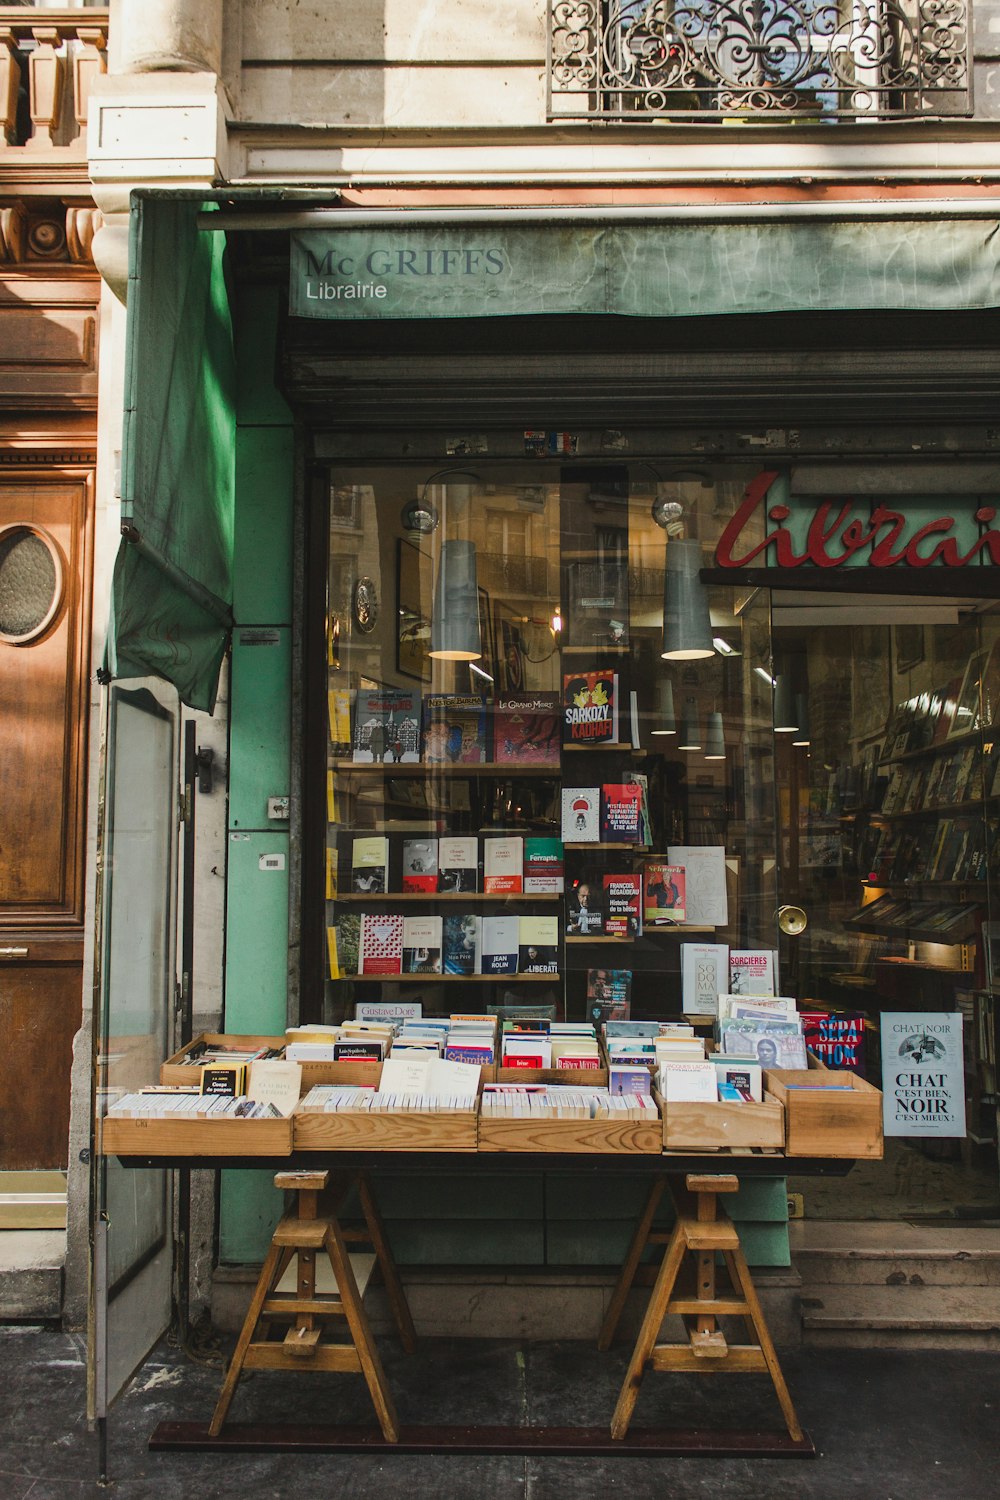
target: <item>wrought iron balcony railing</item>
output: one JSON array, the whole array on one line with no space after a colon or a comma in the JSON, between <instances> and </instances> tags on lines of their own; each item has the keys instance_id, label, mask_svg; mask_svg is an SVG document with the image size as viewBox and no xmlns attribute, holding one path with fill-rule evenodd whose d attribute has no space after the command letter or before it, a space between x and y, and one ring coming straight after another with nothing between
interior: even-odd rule
<instances>
[{"instance_id":1,"label":"wrought iron balcony railing","mask_svg":"<svg viewBox=\"0 0 1000 1500\"><path fill-rule=\"evenodd\" d=\"M552 121L579 118L636 122L636 118L672 120L712 119L871 120L969 115L972 111L971 7L967 0L549 0L548 114Z\"/></svg>"}]
</instances>

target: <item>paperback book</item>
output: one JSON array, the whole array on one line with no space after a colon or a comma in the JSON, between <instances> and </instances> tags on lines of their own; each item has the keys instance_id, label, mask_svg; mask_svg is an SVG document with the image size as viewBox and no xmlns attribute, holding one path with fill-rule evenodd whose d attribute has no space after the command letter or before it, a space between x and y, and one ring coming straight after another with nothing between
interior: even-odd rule
<instances>
[{"instance_id":1,"label":"paperback book","mask_svg":"<svg viewBox=\"0 0 1000 1500\"><path fill-rule=\"evenodd\" d=\"M515 916L487 916L482 917L481 948L481 972L485 975L512 975L517 973L519 953L519 918Z\"/></svg>"},{"instance_id":2,"label":"paperback book","mask_svg":"<svg viewBox=\"0 0 1000 1500\"><path fill-rule=\"evenodd\" d=\"M480 918L472 914L446 915L443 919L443 973L470 976L478 971L480 936Z\"/></svg>"},{"instance_id":3,"label":"paperback book","mask_svg":"<svg viewBox=\"0 0 1000 1500\"><path fill-rule=\"evenodd\" d=\"M554 974L558 972L558 919L554 917L519 916L519 950L518 969L520 973L549 973Z\"/></svg>"},{"instance_id":4,"label":"paperback book","mask_svg":"<svg viewBox=\"0 0 1000 1500\"><path fill-rule=\"evenodd\" d=\"M524 840L519 834L484 838L484 894L520 894L523 889L523 862Z\"/></svg>"},{"instance_id":5,"label":"paperback book","mask_svg":"<svg viewBox=\"0 0 1000 1500\"><path fill-rule=\"evenodd\" d=\"M355 703L355 720L353 742L353 760L357 763L412 763L420 760L421 699L419 691L388 689L358 690Z\"/></svg>"},{"instance_id":6,"label":"paperback book","mask_svg":"<svg viewBox=\"0 0 1000 1500\"><path fill-rule=\"evenodd\" d=\"M524 894L562 894L564 887L564 847L561 839L544 837L529 836L524 839L524 867L523 888Z\"/></svg>"},{"instance_id":7,"label":"paperback book","mask_svg":"<svg viewBox=\"0 0 1000 1500\"><path fill-rule=\"evenodd\" d=\"M402 888L404 892L435 892L438 888L438 840L434 838L408 838L403 840L402 873Z\"/></svg>"},{"instance_id":8,"label":"paperback book","mask_svg":"<svg viewBox=\"0 0 1000 1500\"><path fill-rule=\"evenodd\" d=\"M352 888L354 892L368 894L386 892L388 884L388 838L384 836L355 837L352 849Z\"/></svg>"},{"instance_id":9,"label":"paperback book","mask_svg":"<svg viewBox=\"0 0 1000 1500\"><path fill-rule=\"evenodd\" d=\"M643 916L645 924L649 926L678 924L686 922L686 873L683 866L670 864L652 863L646 865L643 874Z\"/></svg>"},{"instance_id":10,"label":"paperback book","mask_svg":"<svg viewBox=\"0 0 1000 1500\"><path fill-rule=\"evenodd\" d=\"M729 946L724 944L682 943L681 949L682 1009L686 1014L717 1015L719 993L726 993L729 981Z\"/></svg>"},{"instance_id":11,"label":"paperback book","mask_svg":"<svg viewBox=\"0 0 1000 1500\"><path fill-rule=\"evenodd\" d=\"M442 918L438 916L404 917L402 943L402 973L427 974L442 972Z\"/></svg>"},{"instance_id":12,"label":"paperback book","mask_svg":"<svg viewBox=\"0 0 1000 1500\"><path fill-rule=\"evenodd\" d=\"M728 994L746 996L756 995L771 996L775 995L774 956L773 950L744 950L730 949L730 970Z\"/></svg>"},{"instance_id":13,"label":"paperback book","mask_svg":"<svg viewBox=\"0 0 1000 1500\"><path fill-rule=\"evenodd\" d=\"M562 838L564 843L597 843L600 839L600 787L571 787L562 789Z\"/></svg>"},{"instance_id":14,"label":"paperback book","mask_svg":"<svg viewBox=\"0 0 1000 1500\"><path fill-rule=\"evenodd\" d=\"M423 745L423 760L429 763L452 764L480 764L488 761L486 698L473 695L432 694L424 698Z\"/></svg>"},{"instance_id":15,"label":"paperback book","mask_svg":"<svg viewBox=\"0 0 1000 1500\"><path fill-rule=\"evenodd\" d=\"M394 914L368 913L361 916L360 951L360 974L397 974L402 972L403 917Z\"/></svg>"},{"instance_id":16,"label":"paperback book","mask_svg":"<svg viewBox=\"0 0 1000 1500\"><path fill-rule=\"evenodd\" d=\"M618 742L619 730L618 673L606 669L583 673L568 674L564 676L563 697L563 745L596 748Z\"/></svg>"},{"instance_id":17,"label":"paperback book","mask_svg":"<svg viewBox=\"0 0 1000 1500\"><path fill-rule=\"evenodd\" d=\"M601 787L601 809L600 836L602 842L634 845L642 843L643 820L642 813L642 786L635 781L622 784L606 784Z\"/></svg>"},{"instance_id":18,"label":"paperback book","mask_svg":"<svg viewBox=\"0 0 1000 1500\"><path fill-rule=\"evenodd\" d=\"M605 873L603 877L604 935L626 938L639 936L642 932L642 877L636 873Z\"/></svg>"},{"instance_id":19,"label":"paperback book","mask_svg":"<svg viewBox=\"0 0 1000 1500\"><path fill-rule=\"evenodd\" d=\"M474 836L452 836L440 838L438 842L438 890L443 893L476 893L478 889L478 839Z\"/></svg>"},{"instance_id":20,"label":"paperback book","mask_svg":"<svg viewBox=\"0 0 1000 1500\"><path fill-rule=\"evenodd\" d=\"M561 725L559 695L555 691L538 693L502 694L497 698L493 715L493 757L496 762L559 766L561 750Z\"/></svg>"},{"instance_id":21,"label":"paperback book","mask_svg":"<svg viewBox=\"0 0 1000 1500\"><path fill-rule=\"evenodd\" d=\"M627 1021L630 1017L630 1002L632 978L632 970L590 969L587 973L587 1018L598 1030L611 1021Z\"/></svg>"},{"instance_id":22,"label":"paperback book","mask_svg":"<svg viewBox=\"0 0 1000 1500\"><path fill-rule=\"evenodd\" d=\"M582 881L570 889L566 897L566 936L595 936L602 935L604 930L604 911L601 901L601 894L595 883Z\"/></svg>"}]
</instances>

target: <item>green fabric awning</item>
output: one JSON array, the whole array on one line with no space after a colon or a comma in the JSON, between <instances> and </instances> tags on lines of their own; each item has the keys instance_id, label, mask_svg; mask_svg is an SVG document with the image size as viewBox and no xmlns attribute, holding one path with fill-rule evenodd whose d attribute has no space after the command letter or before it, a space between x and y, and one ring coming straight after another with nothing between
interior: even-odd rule
<instances>
[{"instance_id":1,"label":"green fabric awning","mask_svg":"<svg viewBox=\"0 0 1000 1500\"><path fill-rule=\"evenodd\" d=\"M1000 306L1000 269L996 221L970 218L912 220L566 224L504 224L500 212L497 222L423 226L393 222L362 229L311 229L292 232L289 309L293 316L338 320L506 316L541 314L609 314L649 318L837 310L912 311L977 309Z\"/></svg>"},{"instance_id":2,"label":"green fabric awning","mask_svg":"<svg viewBox=\"0 0 1000 1500\"><path fill-rule=\"evenodd\" d=\"M174 683L183 702L194 708L212 711L231 624L235 481L235 368L232 325L224 273L225 236L197 229L196 217L205 205L189 200L139 200L133 207L129 278L125 402L122 460L122 544L115 564L106 668L116 679L155 675Z\"/></svg>"}]
</instances>

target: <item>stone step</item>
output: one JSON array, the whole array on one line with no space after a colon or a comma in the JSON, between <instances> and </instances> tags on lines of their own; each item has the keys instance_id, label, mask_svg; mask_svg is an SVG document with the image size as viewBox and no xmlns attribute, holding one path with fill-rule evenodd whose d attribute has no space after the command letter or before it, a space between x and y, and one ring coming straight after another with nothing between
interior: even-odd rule
<instances>
[{"instance_id":1,"label":"stone step","mask_svg":"<svg viewBox=\"0 0 1000 1500\"><path fill-rule=\"evenodd\" d=\"M813 1285L803 1289L802 1304L803 1342L806 1347L858 1347L1000 1349L1000 1296L993 1287L957 1287Z\"/></svg>"},{"instance_id":2,"label":"stone step","mask_svg":"<svg viewBox=\"0 0 1000 1500\"><path fill-rule=\"evenodd\" d=\"M845 1223L814 1221L790 1225L790 1245L793 1261L807 1289L816 1285L865 1286L974 1286L1000 1288L1000 1229L969 1226L943 1228L903 1223Z\"/></svg>"},{"instance_id":3,"label":"stone step","mask_svg":"<svg viewBox=\"0 0 1000 1500\"><path fill-rule=\"evenodd\" d=\"M63 1274L66 1236L64 1232L3 1230L0 1234L0 1321L21 1321L40 1322L60 1319L62 1308Z\"/></svg>"}]
</instances>

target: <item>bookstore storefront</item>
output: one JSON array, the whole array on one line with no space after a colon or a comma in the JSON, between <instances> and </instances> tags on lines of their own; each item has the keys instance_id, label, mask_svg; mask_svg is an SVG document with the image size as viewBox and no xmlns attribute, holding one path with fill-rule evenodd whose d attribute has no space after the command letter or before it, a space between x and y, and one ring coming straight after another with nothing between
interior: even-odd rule
<instances>
[{"instance_id":1,"label":"bookstore storefront","mask_svg":"<svg viewBox=\"0 0 1000 1500\"><path fill-rule=\"evenodd\" d=\"M803 1048L892 1092L884 1155L840 1176L788 1180L811 1217L972 1220L998 1214L994 1008L1000 671L995 383L983 346L996 296L987 224L895 225L904 256L885 257L887 225L794 227L797 272L760 235L665 241L662 230L420 229L217 233L197 203L140 203L130 306L131 392L123 464L126 539L115 576L114 693L140 675L166 678L190 706L212 707L221 661L231 648L224 1031L273 1037L290 1025L409 1024L414 1053L442 1054L507 1070L564 1071L584 1087L601 1025L674 1022L678 1065L690 1034L743 1061L743 1076L721 1081L754 1095L764 1068L802 1061ZM621 1262L634 1211L617 1164L572 1187L540 1171L517 1193L497 1186L480 1158L457 1180L428 1167L419 1193L387 1182L383 1208L400 1264L591 1269ZM190 1037L172 1032L172 972L158 991L115 930L107 903L103 1083L126 1089ZM259 1263L280 1204L267 1172L222 1173L219 1261ZM784 1179L774 1178L777 1204L740 1229L754 1265L788 1265ZM119 1260L162 1254L169 1203L153 1192L148 1224ZM365 1065L383 1045L354 1032L295 1041ZM172 908L149 901L159 967L170 971ZM168 759L161 718L141 719L151 758ZM837 288L808 279L818 257L837 267ZM624 1054L622 1089L650 1071ZM145 1027L146 1049L108 1044ZM105 1194L131 1193L112 1164ZM525 1024L503 1044L499 1024L517 1016ZM140 818L150 782L133 786Z\"/></svg>"}]
</instances>

